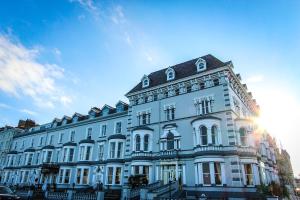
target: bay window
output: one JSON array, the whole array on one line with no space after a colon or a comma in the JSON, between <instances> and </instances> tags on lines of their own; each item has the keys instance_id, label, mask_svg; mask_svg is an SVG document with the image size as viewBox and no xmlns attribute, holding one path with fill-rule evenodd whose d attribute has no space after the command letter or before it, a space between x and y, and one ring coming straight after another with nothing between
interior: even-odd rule
<instances>
[{"instance_id":1,"label":"bay window","mask_svg":"<svg viewBox=\"0 0 300 200\"><path fill-rule=\"evenodd\" d=\"M244 180L245 184L245 185L250 186L254 185L253 176L252 165L250 164L244 164L245 182Z\"/></svg>"}]
</instances>

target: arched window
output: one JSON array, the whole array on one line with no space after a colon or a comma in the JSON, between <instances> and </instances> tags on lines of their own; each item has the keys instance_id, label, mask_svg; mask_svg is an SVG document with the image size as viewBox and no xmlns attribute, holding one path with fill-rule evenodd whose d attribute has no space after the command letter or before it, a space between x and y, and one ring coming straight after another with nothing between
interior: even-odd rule
<instances>
[{"instance_id":1,"label":"arched window","mask_svg":"<svg viewBox=\"0 0 300 200\"><path fill-rule=\"evenodd\" d=\"M136 145L135 143L136 147L135 150L138 151L140 151L141 144L140 146L141 142L141 140L140 135L137 135L136 138L136 142L135 140Z\"/></svg>"},{"instance_id":2,"label":"arched window","mask_svg":"<svg viewBox=\"0 0 300 200\"><path fill-rule=\"evenodd\" d=\"M218 144L218 130L216 125L214 125L215 126L212 126L211 133L212 141L213 146L214 145Z\"/></svg>"},{"instance_id":3,"label":"arched window","mask_svg":"<svg viewBox=\"0 0 300 200\"><path fill-rule=\"evenodd\" d=\"M207 129L205 126L201 126L200 129L200 133L201 141L202 141L201 145L207 145L208 144L208 140Z\"/></svg>"},{"instance_id":4,"label":"arched window","mask_svg":"<svg viewBox=\"0 0 300 200\"><path fill-rule=\"evenodd\" d=\"M242 127L242 128L239 129L240 138L240 142L242 146L246 146L247 144L247 140L246 129Z\"/></svg>"},{"instance_id":5,"label":"arched window","mask_svg":"<svg viewBox=\"0 0 300 200\"><path fill-rule=\"evenodd\" d=\"M148 151L149 149L149 135L145 135L144 138L144 151Z\"/></svg>"},{"instance_id":6,"label":"arched window","mask_svg":"<svg viewBox=\"0 0 300 200\"><path fill-rule=\"evenodd\" d=\"M167 150L173 150L174 148L174 134L173 133L169 131L169 133L167 135Z\"/></svg>"}]
</instances>

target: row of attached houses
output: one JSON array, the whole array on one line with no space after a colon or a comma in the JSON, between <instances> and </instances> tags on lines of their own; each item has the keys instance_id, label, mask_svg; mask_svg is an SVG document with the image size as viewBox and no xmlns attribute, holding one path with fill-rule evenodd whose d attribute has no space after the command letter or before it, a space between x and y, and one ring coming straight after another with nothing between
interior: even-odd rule
<instances>
[{"instance_id":1,"label":"row of attached houses","mask_svg":"<svg viewBox=\"0 0 300 200\"><path fill-rule=\"evenodd\" d=\"M65 116L60 119L56 118L52 122L30 128L15 134L13 140L2 167L2 183L30 185L40 183L56 183L58 188L82 188L92 186L98 183L103 183L105 187L120 188L128 183L128 178L133 175L144 174L150 184L160 180L165 184L174 180L180 180L186 190L198 191L203 190L256 192L255 186L278 181L275 151L277 147L274 141L267 133L258 131L257 127L253 120L258 115L259 107L244 83L242 84L241 76L234 73L232 61L223 62L211 55L207 55L160 70L144 76L138 84L126 94L129 104L120 101L113 107L106 105L101 108L94 107L85 115L76 113L72 116Z\"/></svg>"}]
</instances>

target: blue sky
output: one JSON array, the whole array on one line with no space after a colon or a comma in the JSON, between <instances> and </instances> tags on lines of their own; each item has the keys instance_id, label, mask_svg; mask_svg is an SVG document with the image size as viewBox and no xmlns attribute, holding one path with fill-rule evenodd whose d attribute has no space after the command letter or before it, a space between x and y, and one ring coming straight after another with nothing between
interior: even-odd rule
<instances>
[{"instance_id":1,"label":"blue sky","mask_svg":"<svg viewBox=\"0 0 300 200\"><path fill-rule=\"evenodd\" d=\"M297 158L297 142L300 138L297 126L300 110L300 95L299 82L300 69L298 60L300 52L300 1L232 1L228 0L208 1L124 1L60 0L44 1L22 0L0 2L0 127L6 124L15 125L20 118L31 118L40 123L50 122L54 117L60 117L78 112L86 114L91 106L102 107L105 103L113 105L119 100L127 100L124 96L141 78L144 74L210 53L224 61L233 60L236 73L241 73L244 82L262 107L264 115L262 120L268 129L290 153L296 174L300 174L300 162Z\"/></svg>"}]
</instances>

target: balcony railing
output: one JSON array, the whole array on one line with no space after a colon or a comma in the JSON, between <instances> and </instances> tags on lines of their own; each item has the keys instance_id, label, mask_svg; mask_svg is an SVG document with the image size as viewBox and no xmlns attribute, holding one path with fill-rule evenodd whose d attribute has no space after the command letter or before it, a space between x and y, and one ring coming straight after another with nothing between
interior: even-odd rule
<instances>
[{"instance_id":1,"label":"balcony railing","mask_svg":"<svg viewBox=\"0 0 300 200\"><path fill-rule=\"evenodd\" d=\"M238 152L245 153L256 154L257 152L255 148L251 147L246 147L228 146L198 146L193 150L196 152L220 152L218 151L227 152Z\"/></svg>"},{"instance_id":2,"label":"balcony railing","mask_svg":"<svg viewBox=\"0 0 300 200\"><path fill-rule=\"evenodd\" d=\"M132 152L132 155L130 156L135 157L152 157L153 156L152 152L146 152L140 151L138 152Z\"/></svg>"},{"instance_id":3,"label":"balcony railing","mask_svg":"<svg viewBox=\"0 0 300 200\"><path fill-rule=\"evenodd\" d=\"M165 151L160 151L160 156L177 156L178 154L178 150L163 150Z\"/></svg>"}]
</instances>

